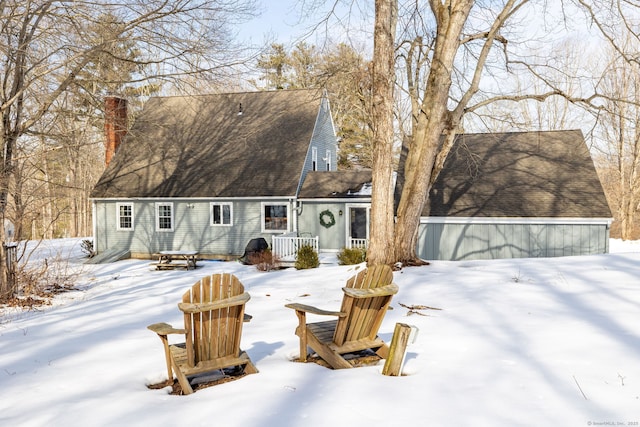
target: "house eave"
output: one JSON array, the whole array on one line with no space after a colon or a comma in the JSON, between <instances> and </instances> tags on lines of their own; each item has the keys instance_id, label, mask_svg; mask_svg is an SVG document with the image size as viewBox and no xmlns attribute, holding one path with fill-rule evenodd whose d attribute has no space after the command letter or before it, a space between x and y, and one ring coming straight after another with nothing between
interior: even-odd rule
<instances>
[{"instance_id":1,"label":"house eave","mask_svg":"<svg viewBox=\"0 0 640 427\"><path fill-rule=\"evenodd\" d=\"M478 217L420 217L420 224L530 224L550 225L577 224L600 225L605 225L609 226L612 222L614 218L591 218L569 217Z\"/></svg>"},{"instance_id":2,"label":"house eave","mask_svg":"<svg viewBox=\"0 0 640 427\"><path fill-rule=\"evenodd\" d=\"M164 201L169 200L183 201L212 200L234 200L239 201L250 200L254 201L275 200L280 200L284 199L291 200L296 200L295 196L289 195L283 195L281 196L262 196L240 197L223 197L219 196L207 197L110 197L102 198L98 197L90 198L88 199L93 202L98 201L120 201L124 200L133 201L156 201L160 200Z\"/></svg>"},{"instance_id":3,"label":"house eave","mask_svg":"<svg viewBox=\"0 0 640 427\"><path fill-rule=\"evenodd\" d=\"M329 203L350 203L354 202L361 203L371 203L371 196L363 197L353 196L351 197L338 197L332 198L328 197L322 198L299 198L298 201L303 202L308 202Z\"/></svg>"}]
</instances>

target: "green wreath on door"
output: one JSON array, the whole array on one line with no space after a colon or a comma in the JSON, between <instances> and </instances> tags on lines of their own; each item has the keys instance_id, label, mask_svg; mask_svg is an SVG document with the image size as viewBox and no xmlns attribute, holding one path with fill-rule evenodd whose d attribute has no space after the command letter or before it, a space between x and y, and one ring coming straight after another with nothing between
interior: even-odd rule
<instances>
[{"instance_id":1,"label":"green wreath on door","mask_svg":"<svg viewBox=\"0 0 640 427\"><path fill-rule=\"evenodd\" d=\"M323 227L328 228L332 227L336 222L335 218L333 214L329 209L322 211L319 215L319 219L320 223Z\"/></svg>"}]
</instances>

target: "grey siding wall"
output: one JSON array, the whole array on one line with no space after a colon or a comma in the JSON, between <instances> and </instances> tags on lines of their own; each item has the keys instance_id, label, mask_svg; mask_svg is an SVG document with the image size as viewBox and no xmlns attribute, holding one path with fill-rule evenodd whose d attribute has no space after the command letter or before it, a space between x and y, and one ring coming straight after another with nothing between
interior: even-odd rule
<instances>
[{"instance_id":1,"label":"grey siding wall","mask_svg":"<svg viewBox=\"0 0 640 427\"><path fill-rule=\"evenodd\" d=\"M340 250L346 246L346 212L344 203L331 203L327 202L323 203L308 202L304 201L303 208L298 217L298 229L300 233L309 233L313 236L319 236L319 246L321 250ZM334 226L327 228L321 225L319 221L319 214L328 208L333 214L336 222ZM344 215L338 215L341 210Z\"/></svg>"},{"instance_id":2,"label":"grey siding wall","mask_svg":"<svg viewBox=\"0 0 640 427\"><path fill-rule=\"evenodd\" d=\"M155 220L155 203L160 200L134 201L134 230L117 230L116 201L95 201L96 240L96 251L101 252L112 248L129 249L134 256L150 255L161 250L198 250L202 255L219 256L238 256L243 254L246 245L251 238L264 237L270 244L272 235L277 233L262 233L261 212L262 206L260 201L217 200L173 200L174 218L174 231L156 231ZM220 202L231 202L233 206L233 226L211 226L210 205L211 201ZM286 199L278 200L272 199L270 203L290 204ZM126 199L119 202L131 202Z\"/></svg>"},{"instance_id":3,"label":"grey siding wall","mask_svg":"<svg viewBox=\"0 0 640 427\"><path fill-rule=\"evenodd\" d=\"M609 229L608 224L468 224L446 223L428 223L420 225L417 251L420 258L430 260L457 260L568 256L608 253Z\"/></svg>"},{"instance_id":4,"label":"grey siding wall","mask_svg":"<svg viewBox=\"0 0 640 427\"><path fill-rule=\"evenodd\" d=\"M331 153L331 171L337 170L337 141L334 126L327 99L323 99L317 118L312 139L309 146L302 172L301 179L298 190L299 191L307 172L313 170L312 157L312 150L315 146L317 150L318 164L317 171L326 171L326 163L324 159L328 149Z\"/></svg>"}]
</instances>

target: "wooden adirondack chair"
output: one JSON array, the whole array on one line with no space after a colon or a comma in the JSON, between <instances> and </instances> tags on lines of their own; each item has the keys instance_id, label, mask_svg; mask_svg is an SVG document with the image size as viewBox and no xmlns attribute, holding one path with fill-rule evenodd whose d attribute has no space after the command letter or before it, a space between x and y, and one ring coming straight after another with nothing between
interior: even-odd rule
<instances>
[{"instance_id":1,"label":"wooden adirondack chair","mask_svg":"<svg viewBox=\"0 0 640 427\"><path fill-rule=\"evenodd\" d=\"M353 366L341 355L371 349L382 358L387 358L390 349L377 334L390 303L393 295L397 293L399 287L392 283L392 269L384 264L364 269L347 281L347 285L343 288L344 294L341 308L339 312L323 310L299 303L287 304L286 307L294 309L299 321L296 333L300 339L300 360L304 362L307 358L307 345L334 369L350 368ZM306 323L306 313L337 316L337 320L310 323Z\"/></svg>"},{"instance_id":2,"label":"wooden adirondack chair","mask_svg":"<svg viewBox=\"0 0 640 427\"><path fill-rule=\"evenodd\" d=\"M245 292L242 283L233 274L223 273L205 277L193 285L183 296L178 306L184 315L184 329L177 329L166 323L159 323L147 326L150 330L157 333L162 341L164 347L168 378L173 379L172 370L176 376L184 394L190 394L194 391L186 377L237 366L244 366L244 372L249 374L258 372L248 355L240 349L241 332L245 317L244 310L245 304L251 297ZM171 334L185 334L185 343L170 345L167 336Z\"/></svg>"}]
</instances>

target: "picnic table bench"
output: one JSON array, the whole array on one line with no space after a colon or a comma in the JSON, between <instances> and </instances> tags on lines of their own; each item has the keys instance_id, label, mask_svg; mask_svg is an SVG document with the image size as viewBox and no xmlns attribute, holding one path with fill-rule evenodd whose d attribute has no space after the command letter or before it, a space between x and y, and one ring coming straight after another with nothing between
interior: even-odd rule
<instances>
[{"instance_id":1,"label":"picnic table bench","mask_svg":"<svg viewBox=\"0 0 640 427\"><path fill-rule=\"evenodd\" d=\"M161 251L153 255L153 257L159 259L157 263L151 264L156 267L156 270L163 270L180 268L184 268L188 270L197 268L197 259L198 251Z\"/></svg>"}]
</instances>

